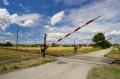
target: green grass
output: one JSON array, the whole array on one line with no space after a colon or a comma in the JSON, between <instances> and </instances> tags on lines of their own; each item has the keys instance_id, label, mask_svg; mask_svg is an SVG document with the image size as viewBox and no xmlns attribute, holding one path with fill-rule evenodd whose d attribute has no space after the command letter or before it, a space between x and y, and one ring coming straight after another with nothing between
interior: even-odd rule
<instances>
[{"instance_id":1,"label":"green grass","mask_svg":"<svg viewBox=\"0 0 120 79\"><path fill-rule=\"evenodd\" d=\"M113 48L112 51L111 51L107 54L104 56L115 59L120 59L120 50L117 48Z\"/></svg>"},{"instance_id":2,"label":"green grass","mask_svg":"<svg viewBox=\"0 0 120 79\"><path fill-rule=\"evenodd\" d=\"M88 79L120 79L120 66L116 65L109 65L111 66L103 67L99 67L93 68L93 69L89 71L87 78ZM113 51L111 51L107 54L104 56L115 59L120 59L120 52L118 48L115 47L111 50Z\"/></svg>"},{"instance_id":3,"label":"green grass","mask_svg":"<svg viewBox=\"0 0 120 79\"><path fill-rule=\"evenodd\" d=\"M94 48L95 47L85 47L80 49L79 48L78 52L85 53L96 51L102 49L98 47Z\"/></svg>"},{"instance_id":4,"label":"green grass","mask_svg":"<svg viewBox=\"0 0 120 79\"><path fill-rule=\"evenodd\" d=\"M120 79L120 66L108 66L106 67L101 67L93 68L93 69L89 71L87 78L88 79Z\"/></svg>"}]
</instances>

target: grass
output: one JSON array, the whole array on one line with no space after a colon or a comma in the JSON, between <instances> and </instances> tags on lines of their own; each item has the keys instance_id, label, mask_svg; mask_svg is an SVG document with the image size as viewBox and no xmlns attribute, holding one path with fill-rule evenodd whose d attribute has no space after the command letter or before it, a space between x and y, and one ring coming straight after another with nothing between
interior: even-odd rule
<instances>
[{"instance_id":1,"label":"grass","mask_svg":"<svg viewBox=\"0 0 120 79\"><path fill-rule=\"evenodd\" d=\"M49 47L46 52L47 52L48 55L57 56L70 56L74 54L74 48L72 47ZM40 53L40 47L19 47L19 49L17 50L25 52L30 52L38 54ZM86 47L81 47L83 48L78 48L78 49L77 53L80 54L86 53L94 51L100 50L100 48ZM15 49L15 47L9 47L9 49Z\"/></svg>"},{"instance_id":2,"label":"grass","mask_svg":"<svg viewBox=\"0 0 120 79\"><path fill-rule=\"evenodd\" d=\"M2 64L0 63L0 69L0 73L4 73L16 70L25 68L33 66L35 66L49 62L56 60L54 58L54 57L59 56L69 56L73 55L74 50L73 47L49 47L47 50L47 57L45 58L40 58L40 57L39 53L40 49L39 47L19 47L18 51L16 51L14 47L8 47L10 48L5 49L7 48L0 48L0 62L4 62L5 62L7 63L2 63ZM100 48L84 47L83 48L79 48L78 50L78 54L86 53L98 50L100 50Z\"/></svg>"},{"instance_id":3,"label":"grass","mask_svg":"<svg viewBox=\"0 0 120 79\"><path fill-rule=\"evenodd\" d=\"M18 52L20 51L17 52L12 50L9 50L0 48L0 74L3 73L4 73L16 70L25 68L35 66L49 62L56 60L52 57L51 56L47 56L46 58L41 58L39 54L29 53Z\"/></svg>"},{"instance_id":4,"label":"grass","mask_svg":"<svg viewBox=\"0 0 120 79\"><path fill-rule=\"evenodd\" d=\"M48 55L57 56L69 56L73 55L74 49L73 47L50 47L47 49L47 53ZM86 47L81 47L83 48L78 48L78 54L86 53L94 51L100 50L100 48ZM19 47L19 50L25 51L29 52L38 53L40 52L40 48L38 47ZM12 49L14 49L13 46Z\"/></svg>"},{"instance_id":5,"label":"grass","mask_svg":"<svg viewBox=\"0 0 120 79\"><path fill-rule=\"evenodd\" d=\"M117 48L113 48L112 51L111 51L107 54L104 56L115 59L119 59L120 61L120 50Z\"/></svg>"},{"instance_id":6,"label":"grass","mask_svg":"<svg viewBox=\"0 0 120 79\"><path fill-rule=\"evenodd\" d=\"M120 79L120 66L108 66L106 67L99 67L93 68L93 69L89 71L87 78L88 79Z\"/></svg>"},{"instance_id":7,"label":"grass","mask_svg":"<svg viewBox=\"0 0 120 79\"><path fill-rule=\"evenodd\" d=\"M120 66L118 65L110 65L106 67L96 67L89 71L87 78L88 79L120 79ZM107 54L104 56L115 59L119 59L120 61L120 50L118 48L114 47L112 50L113 51L111 51Z\"/></svg>"},{"instance_id":8,"label":"grass","mask_svg":"<svg viewBox=\"0 0 120 79\"><path fill-rule=\"evenodd\" d=\"M9 49L3 48L5 49L1 48L0 49L0 61L12 60L19 59L17 60L22 59L29 59L39 57L40 48L38 47L19 47L18 51L12 50L10 50L10 47ZM74 49L73 47L50 47L47 49L47 53L48 55L61 56L69 56L73 55ZM78 54L86 53L98 50L100 50L100 48L86 47L81 47L83 48L78 48ZM25 53L25 50L26 51L32 51L32 53L30 52ZM24 52L19 51L21 50L24 51ZM13 46L11 49L14 49Z\"/></svg>"},{"instance_id":9,"label":"grass","mask_svg":"<svg viewBox=\"0 0 120 79\"><path fill-rule=\"evenodd\" d=\"M4 64L0 65L0 74L1 74L13 71L21 69L30 67L35 66L39 66L37 65L43 64L54 61L54 58L46 57L48 58L38 58L25 61L17 62L6 64Z\"/></svg>"},{"instance_id":10,"label":"grass","mask_svg":"<svg viewBox=\"0 0 120 79\"><path fill-rule=\"evenodd\" d=\"M13 51L14 50L1 49L0 50L0 61L4 61L13 60L25 59L29 59L34 58L38 56L37 54L26 53Z\"/></svg>"},{"instance_id":11,"label":"grass","mask_svg":"<svg viewBox=\"0 0 120 79\"><path fill-rule=\"evenodd\" d=\"M62 56L70 56L74 54L74 48L72 47L51 47L47 49L47 53L52 55L59 56L59 55ZM100 48L86 47L82 47L84 48L78 48L77 53L78 54L88 53L94 51L100 50Z\"/></svg>"},{"instance_id":12,"label":"grass","mask_svg":"<svg viewBox=\"0 0 120 79\"><path fill-rule=\"evenodd\" d=\"M96 51L102 49L98 47L94 48L95 47L84 47L78 50L78 52L82 53L86 53Z\"/></svg>"}]
</instances>

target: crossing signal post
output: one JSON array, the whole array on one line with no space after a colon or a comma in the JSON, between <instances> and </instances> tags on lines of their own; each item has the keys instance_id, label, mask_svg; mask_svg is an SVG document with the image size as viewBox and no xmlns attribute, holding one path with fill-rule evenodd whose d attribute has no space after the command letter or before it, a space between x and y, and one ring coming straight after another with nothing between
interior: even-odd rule
<instances>
[{"instance_id":1,"label":"crossing signal post","mask_svg":"<svg viewBox=\"0 0 120 79\"><path fill-rule=\"evenodd\" d=\"M42 48L41 46L41 57L46 57L46 51L47 47L46 42L47 34L44 34L44 43Z\"/></svg>"}]
</instances>

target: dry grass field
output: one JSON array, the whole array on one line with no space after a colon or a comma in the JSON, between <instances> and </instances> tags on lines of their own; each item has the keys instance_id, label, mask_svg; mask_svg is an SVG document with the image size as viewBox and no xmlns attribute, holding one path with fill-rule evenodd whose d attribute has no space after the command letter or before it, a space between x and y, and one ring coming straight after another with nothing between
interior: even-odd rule
<instances>
[{"instance_id":1,"label":"dry grass field","mask_svg":"<svg viewBox=\"0 0 120 79\"><path fill-rule=\"evenodd\" d=\"M39 65L45 63L50 62L55 60L55 57L60 56L71 56L75 53L72 52L74 52L74 48L72 47L49 47L46 52L47 52L47 57L45 58L41 58L40 55L40 48L38 47L19 47L17 51L16 52L15 47L10 47L6 48L0 48L0 73L9 72L14 70L21 69L33 66ZM82 47L84 48L79 48L77 53L79 54L86 53L98 50L100 50L100 48L86 47Z\"/></svg>"}]
</instances>

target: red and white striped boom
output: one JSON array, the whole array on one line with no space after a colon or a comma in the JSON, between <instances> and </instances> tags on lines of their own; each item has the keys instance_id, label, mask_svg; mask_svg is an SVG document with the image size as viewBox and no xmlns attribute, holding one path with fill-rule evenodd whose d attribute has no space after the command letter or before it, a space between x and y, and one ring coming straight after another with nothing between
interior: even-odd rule
<instances>
[{"instance_id":1,"label":"red and white striped boom","mask_svg":"<svg viewBox=\"0 0 120 79\"><path fill-rule=\"evenodd\" d=\"M62 38L58 39L57 42L61 41L62 40L70 35L75 32L79 30L85 26L91 23L100 17L102 16L99 16L87 22L83 25L82 26L77 28L73 31L72 32L67 34ZM54 42L53 44L55 44Z\"/></svg>"}]
</instances>

